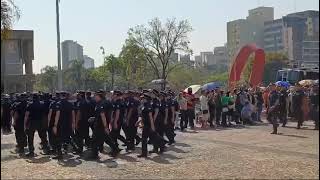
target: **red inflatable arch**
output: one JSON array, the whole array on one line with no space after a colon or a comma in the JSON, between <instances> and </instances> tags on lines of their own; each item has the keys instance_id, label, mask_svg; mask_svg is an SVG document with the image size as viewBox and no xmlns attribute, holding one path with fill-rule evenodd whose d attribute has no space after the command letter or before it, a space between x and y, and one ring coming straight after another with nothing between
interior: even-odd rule
<instances>
[{"instance_id":1,"label":"red inflatable arch","mask_svg":"<svg viewBox=\"0 0 320 180\"><path fill-rule=\"evenodd\" d=\"M250 54L255 53L255 56L252 69L249 80L251 87L255 87L262 82L263 73L264 69L265 61L265 55L264 50L258 47L254 44L249 44L244 46L243 46L237 55L234 61L233 62L231 70L229 76L229 87L233 87L236 83L236 82L240 80L240 77L244 67L247 62L250 55Z\"/></svg>"}]
</instances>

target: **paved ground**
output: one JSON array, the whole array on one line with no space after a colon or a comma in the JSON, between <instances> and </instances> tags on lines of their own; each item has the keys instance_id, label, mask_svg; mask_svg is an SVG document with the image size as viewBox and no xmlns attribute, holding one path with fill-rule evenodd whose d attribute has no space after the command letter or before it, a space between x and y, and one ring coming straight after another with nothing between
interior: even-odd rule
<instances>
[{"instance_id":1,"label":"paved ground","mask_svg":"<svg viewBox=\"0 0 320 180\"><path fill-rule=\"evenodd\" d=\"M152 155L147 159L139 159L135 157L142 150L138 148L136 152L127 154L123 151L117 159L113 159L106 155L102 154L100 161L89 161L81 159L77 156L71 155L66 155L64 161L60 162L53 160L46 156L41 155L37 152L38 156L32 159L26 159L10 152L15 148L14 134L1 136L1 179L18 178L28 179L33 178L43 179L52 178L58 179L65 178L83 179L88 178L136 178L140 179L145 178L197 179L202 178L236 178L293 179L318 179L319 173L319 131L311 130L314 127L312 122L307 122L302 130L295 129L296 123L289 123L288 128L279 128L280 135L270 135L271 126L266 124L258 126L242 127L212 130L199 130L193 131L189 130L183 133L177 132L177 142L175 146L169 147L167 152L160 156L156 155Z\"/></svg>"}]
</instances>

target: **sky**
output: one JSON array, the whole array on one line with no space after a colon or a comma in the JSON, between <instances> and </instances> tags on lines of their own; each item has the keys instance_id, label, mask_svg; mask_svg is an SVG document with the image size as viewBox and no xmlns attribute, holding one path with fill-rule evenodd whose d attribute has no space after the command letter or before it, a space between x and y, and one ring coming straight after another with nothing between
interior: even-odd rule
<instances>
[{"instance_id":1,"label":"sky","mask_svg":"<svg viewBox=\"0 0 320 180\"><path fill-rule=\"evenodd\" d=\"M226 23L229 21L244 18L248 15L248 10L261 6L268 6L274 7L275 18L280 18L289 13L307 10L319 10L319 0L60 0L60 22L61 42L65 40L72 40L76 41L84 47L84 54L95 59L95 66L100 66L103 62L103 57L101 53L100 46L104 47L107 55L111 53L117 56L121 50L127 35L128 29L137 25L145 24L153 18L157 17L164 21L168 18L174 17L178 20L188 19L194 29L190 34L190 46L194 54L198 54L202 51L213 51L214 46L222 46L227 42ZM41 69L47 65L53 66L57 66L57 58L56 13L55 0L15 0L16 5L21 9L21 18L14 25L14 29L34 30L34 58L33 65L35 73L39 73Z\"/></svg>"}]
</instances>

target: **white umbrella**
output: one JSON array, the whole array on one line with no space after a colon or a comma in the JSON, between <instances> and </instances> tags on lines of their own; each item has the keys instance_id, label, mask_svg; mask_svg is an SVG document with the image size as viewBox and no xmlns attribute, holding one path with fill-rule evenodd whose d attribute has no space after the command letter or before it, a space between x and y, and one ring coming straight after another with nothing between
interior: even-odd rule
<instances>
[{"instance_id":1,"label":"white umbrella","mask_svg":"<svg viewBox=\"0 0 320 180\"><path fill-rule=\"evenodd\" d=\"M188 92L188 89L191 88L192 90L192 94L196 94L201 88L201 85L192 85L190 86L184 90L184 92Z\"/></svg>"}]
</instances>

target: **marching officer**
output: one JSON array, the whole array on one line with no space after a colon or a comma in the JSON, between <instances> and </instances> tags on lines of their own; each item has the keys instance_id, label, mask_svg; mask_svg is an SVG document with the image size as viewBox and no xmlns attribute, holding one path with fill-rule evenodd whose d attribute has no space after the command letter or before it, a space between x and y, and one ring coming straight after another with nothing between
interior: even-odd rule
<instances>
[{"instance_id":1,"label":"marching officer","mask_svg":"<svg viewBox=\"0 0 320 180\"><path fill-rule=\"evenodd\" d=\"M175 123L176 108L176 104L177 104L173 98L174 98L174 94L171 90L170 92L169 90L167 98L168 108L168 118L166 128L166 132L165 132L167 137L169 141L168 145L169 144L170 145L174 143L175 143L174 137L175 137L174 129Z\"/></svg>"},{"instance_id":2,"label":"marching officer","mask_svg":"<svg viewBox=\"0 0 320 180\"><path fill-rule=\"evenodd\" d=\"M75 112L76 114L76 133L78 149L78 153L82 153L83 151L84 141L88 142L89 134L89 128L88 119L93 116L90 113L90 102L87 102L85 98L85 92L83 91L79 91L78 94L79 94L79 98L77 102L76 107L77 107Z\"/></svg>"},{"instance_id":3,"label":"marching officer","mask_svg":"<svg viewBox=\"0 0 320 180\"><path fill-rule=\"evenodd\" d=\"M9 96L5 95L1 100L1 127L3 132L6 133L11 133L11 118L12 120L11 111L11 106Z\"/></svg>"},{"instance_id":4,"label":"marching officer","mask_svg":"<svg viewBox=\"0 0 320 180\"><path fill-rule=\"evenodd\" d=\"M157 147L161 147L164 146L165 142L164 141L155 131L155 127L153 117L153 110L151 102L152 100L151 96L147 93L143 93L142 97L141 95L143 105L142 107L140 116L142 120L143 125L142 136L142 153L137 157L147 157L148 151L147 146L149 137L153 145Z\"/></svg>"},{"instance_id":5,"label":"marching officer","mask_svg":"<svg viewBox=\"0 0 320 180\"><path fill-rule=\"evenodd\" d=\"M13 125L15 132L16 141L17 145L17 151L19 154L23 154L24 152L24 147L28 146L27 145L27 137L24 130L24 119L26 111L27 103L28 105L27 99L27 95L23 93L19 96L18 97L17 101L12 108L13 110L13 116L14 122L13 120Z\"/></svg>"},{"instance_id":6,"label":"marching officer","mask_svg":"<svg viewBox=\"0 0 320 180\"><path fill-rule=\"evenodd\" d=\"M95 108L95 114L93 122L93 131L92 158L98 158L98 153L100 149L101 145L102 147L105 141L109 146L110 146L111 150L110 156L116 156L120 151L113 140L110 136L110 131L107 118L105 111L104 98L104 92L102 91L97 91L95 94L96 107ZM92 118L90 118L90 122L92 122Z\"/></svg>"},{"instance_id":7,"label":"marching officer","mask_svg":"<svg viewBox=\"0 0 320 180\"><path fill-rule=\"evenodd\" d=\"M54 138L55 136L53 132L53 129L55 121L56 108L56 104L60 101L60 93L58 92L56 92L54 97L49 106L48 119L48 138L51 150L50 148L50 152L51 151L54 153L58 152L56 151L55 140Z\"/></svg>"},{"instance_id":8,"label":"marching officer","mask_svg":"<svg viewBox=\"0 0 320 180\"><path fill-rule=\"evenodd\" d=\"M45 135L45 131L42 130L43 117L44 111L44 104L40 102L39 96L40 95L36 93L32 95L32 102L31 102L27 105L26 110L24 121L25 133L26 131L27 136L29 152L27 155L29 157L33 157L34 155L34 136L36 130L37 132L40 137L43 148L44 153L47 154L48 152L48 143Z\"/></svg>"},{"instance_id":9,"label":"marching officer","mask_svg":"<svg viewBox=\"0 0 320 180\"><path fill-rule=\"evenodd\" d=\"M68 102L67 97L68 99L68 93L66 92L61 92L60 94L61 98L61 102L60 100L56 105L55 109L56 109L54 125L52 129L55 136L55 144L57 151L57 156L53 157L53 159L62 159L62 144L66 142L70 137L72 133L72 132L75 128L75 114L72 103Z\"/></svg>"},{"instance_id":10,"label":"marching officer","mask_svg":"<svg viewBox=\"0 0 320 180\"><path fill-rule=\"evenodd\" d=\"M114 91L113 94L112 98L114 99L112 100L113 108L112 118L111 125L112 129L111 132L111 136L118 147L117 139L118 140L122 141L126 146L127 144L126 140L120 133L125 115L125 107L124 103L121 98L122 94L122 92L120 91Z\"/></svg>"},{"instance_id":11,"label":"marching officer","mask_svg":"<svg viewBox=\"0 0 320 180\"><path fill-rule=\"evenodd\" d=\"M166 128L167 124L168 114L168 105L165 99L166 93L164 92L160 92L158 95L160 99L159 108L159 112L155 120L155 127L156 131L159 135L159 136L163 138ZM159 153L163 153L164 151L165 146L159 147L155 146L152 152L156 153L161 152ZM159 150L160 148L160 151Z\"/></svg>"}]
</instances>

